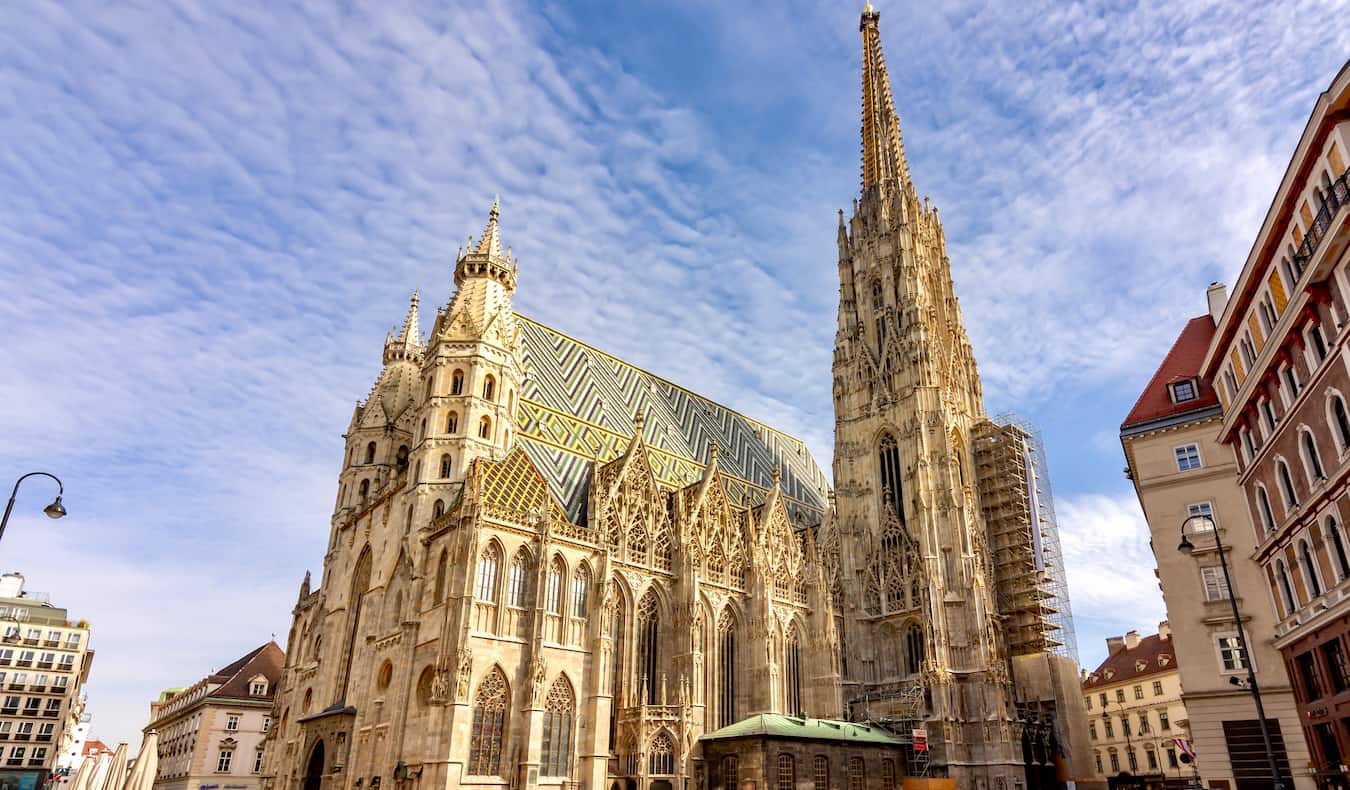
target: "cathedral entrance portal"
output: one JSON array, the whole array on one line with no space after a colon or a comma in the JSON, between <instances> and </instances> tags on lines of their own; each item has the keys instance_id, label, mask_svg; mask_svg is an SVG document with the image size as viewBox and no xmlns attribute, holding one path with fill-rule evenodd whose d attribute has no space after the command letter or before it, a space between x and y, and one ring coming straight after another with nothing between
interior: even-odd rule
<instances>
[{"instance_id":1,"label":"cathedral entrance portal","mask_svg":"<svg viewBox=\"0 0 1350 790\"><path fill-rule=\"evenodd\" d=\"M320 790L324 768L324 758L325 752L323 740L319 740L314 746L306 768L303 784L303 790Z\"/></svg>"}]
</instances>

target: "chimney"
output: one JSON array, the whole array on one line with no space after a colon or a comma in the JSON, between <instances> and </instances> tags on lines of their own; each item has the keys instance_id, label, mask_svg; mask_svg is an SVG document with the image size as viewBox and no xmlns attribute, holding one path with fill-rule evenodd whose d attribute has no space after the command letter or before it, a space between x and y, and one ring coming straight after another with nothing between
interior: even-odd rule
<instances>
[{"instance_id":1,"label":"chimney","mask_svg":"<svg viewBox=\"0 0 1350 790\"><path fill-rule=\"evenodd\" d=\"M1210 316L1215 324L1217 326L1223 314L1227 300L1227 292L1226 285L1217 281L1210 284L1207 290L1207 297Z\"/></svg>"},{"instance_id":2,"label":"chimney","mask_svg":"<svg viewBox=\"0 0 1350 790\"><path fill-rule=\"evenodd\" d=\"M1158 626L1158 634L1161 640L1171 640L1171 633L1169 621L1163 619Z\"/></svg>"},{"instance_id":3,"label":"chimney","mask_svg":"<svg viewBox=\"0 0 1350 790\"><path fill-rule=\"evenodd\" d=\"M1111 656L1115 655L1123 650L1125 645L1125 637L1116 636L1114 637L1108 637L1106 641L1108 649L1108 655Z\"/></svg>"},{"instance_id":4,"label":"chimney","mask_svg":"<svg viewBox=\"0 0 1350 790\"><path fill-rule=\"evenodd\" d=\"M1123 639L1126 648L1132 650L1139 646L1140 640L1140 636L1138 630L1131 630L1125 634Z\"/></svg>"}]
</instances>

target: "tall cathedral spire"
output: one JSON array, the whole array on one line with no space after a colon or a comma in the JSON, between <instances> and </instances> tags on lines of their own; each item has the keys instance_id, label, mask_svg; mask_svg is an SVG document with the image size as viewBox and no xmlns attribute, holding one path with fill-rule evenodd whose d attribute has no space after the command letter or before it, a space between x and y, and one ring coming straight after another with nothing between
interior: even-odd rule
<instances>
[{"instance_id":1,"label":"tall cathedral spire","mask_svg":"<svg viewBox=\"0 0 1350 790\"><path fill-rule=\"evenodd\" d=\"M862 13L860 21L862 40L862 184L865 194L869 188L897 178L901 184L909 186L910 179L888 77L882 52L878 23L880 14L869 3Z\"/></svg>"}]
</instances>

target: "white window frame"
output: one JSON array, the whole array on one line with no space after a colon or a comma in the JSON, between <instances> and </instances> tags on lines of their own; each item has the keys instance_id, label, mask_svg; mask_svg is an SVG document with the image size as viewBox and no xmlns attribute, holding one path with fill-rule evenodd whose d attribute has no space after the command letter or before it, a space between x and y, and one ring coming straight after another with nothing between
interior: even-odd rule
<instances>
[{"instance_id":1,"label":"white window frame","mask_svg":"<svg viewBox=\"0 0 1350 790\"><path fill-rule=\"evenodd\" d=\"M1199 399L1198 385L1195 379L1185 379L1168 385L1173 404L1178 404L1190 402ZM1189 396L1184 398L1180 397L1179 390L1182 386L1189 389Z\"/></svg>"},{"instance_id":2,"label":"white window frame","mask_svg":"<svg viewBox=\"0 0 1350 790\"><path fill-rule=\"evenodd\" d=\"M1272 400L1268 395L1263 395L1257 403L1260 416L1258 421L1261 425L1264 432L1264 438L1273 435L1276 427L1280 419L1275 413Z\"/></svg>"},{"instance_id":3,"label":"white window frame","mask_svg":"<svg viewBox=\"0 0 1350 790\"><path fill-rule=\"evenodd\" d=\"M240 714L227 714L226 721L225 730L233 732L238 731L241 717Z\"/></svg>"},{"instance_id":4,"label":"white window frame","mask_svg":"<svg viewBox=\"0 0 1350 790\"><path fill-rule=\"evenodd\" d=\"M1333 401L1339 397L1347 412L1347 417L1350 418L1350 403L1337 388L1328 388L1324 394L1324 416L1336 450L1336 460L1341 461L1345 459L1347 452L1350 448L1350 437L1342 437L1334 412Z\"/></svg>"},{"instance_id":5,"label":"white window frame","mask_svg":"<svg viewBox=\"0 0 1350 790\"><path fill-rule=\"evenodd\" d=\"M1310 371L1316 372L1330 356L1330 347L1320 321L1311 321L1303 332L1305 358L1308 363ZM1313 340L1314 335L1321 339L1321 346L1325 351L1325 355L1319 359L1315 353L1316 344Z\"/></svg>"},{"instance_id":6,"label":"white window frame","mask_svg":"<svg viewBox=\"0 0 1350 790\"><path fill-rule=\"evenodd\" d=\"M1199 528L1193 527L1192 530L1198 532L1207 532L1218 526L1217 521L1217 517L1214 511L1213 502L1209 500L1198 502L1190 503L1186 506L1188 517L1205 516L1212 520L1213 528ZM1207 523L1205 522L1195 522L1198 523Z\"/></svg>"},{"instance_id":7,"label":"white window frame","mask_svg":"<svg viewBox=\"0 0 1350 790\"><path fill-rule=\"evenodd\" d=\"M1234 650L1242 650L1237 643L1237 632L1222 632L1214 634L1214 645L1218 662L1218 667L1220 675L1231 675L1246 674L1247 666L1231 669L1226 668L1224 661L1224 649L1222 645L1222 640L1231 639L1235 642ZM1254 663L1250 655L1246 655L1247 661L1255 672Z\"/></svg>"},{"instance_id":8,"label":"white window frame","mask_svg":"<svg viewBox=\"0 0 1350 790\"><path fill-rule=\"evenodd\" d=\"M1297 498L1297 491L1293 489L1292 472L1286 459L1281 456L1276 456L1276 463L1274 469L1276 480L1276 486L1285 509L1286 516L1295 510L1299 505ZM1288 491L1284 479L1281 475L1280 468L1282 464L1286 471L1289 484Z\"/></svg>"},{"instance_id":9,"label":"white window frame","mask_svg":"<svg viewBox=\"0 0 1350 790\"><path fill-rule=\"evenodd\" d=\"M1182 473L1204 468L1203 457L1198 443L1193 442L1173 447L1173 457L1178 473ZM1194 449L1195 465L1182 468L1182 462L1183 458L1189 459L1190 454L1188 451L1193 448Z\"/></svg>"},{"instance_id":10,"label":"white window frame","mask_svg":"<svg viewBox=\"0 0 1350 790\"><path fill-rule=\"evenodd\" d=\"M1280 365L1277 371L1277 378L1282 399L1287 411L1302 392L1302 383L1299 379L1297 371L1293 366L1286 363ZM1291 386L1294 391L1290 392Z\"/></svg>"},{"instance_id":11,"label":"white window frame","mask_svg":"<svg viewBox=\"0 0 1350 790\"><path fill-rule=\"evenodd\" d=\"M231 769L234 749L219 749L216 773L229 773Z\"/></svg>"},{"instance_id":12,"label":"white window frame","mask_svg":"<svg viewBox=\"0 0 1350 790\"><path fill-rule=\"evenodd\" d=\"M1222 568L1218 565L1213 566L1205 566L1200 568L1201 584L1205 602L1220 602L1227 601L1229 597L1229 591L1223 577Z\"/></svg>"}]
</instances>

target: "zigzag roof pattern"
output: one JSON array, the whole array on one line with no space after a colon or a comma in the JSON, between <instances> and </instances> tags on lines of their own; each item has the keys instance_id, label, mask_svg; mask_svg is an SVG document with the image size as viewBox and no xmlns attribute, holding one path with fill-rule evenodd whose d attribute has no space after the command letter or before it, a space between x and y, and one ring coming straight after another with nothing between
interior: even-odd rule
<instances>
[{"instance_id":1,"label":"zigzag roof pattern","mask_svg":"<svg viewBox=\"0 0 1350 790\"><path fill-rule=\"evenodd\" d=\"M741 508L761 504L773 483L773 468L780 467L784 501L795 523L820 524L826 505L828 481L803 442L519 314L528 377L519 403L517 420L523 447L575 524L583 517L592 462L608 463L623 454L636 430L634 415L644 415L643 435L657 481L678 489L700 480L710 459L710 442L718 444L718 464L729 500Z\"/></svg>"}]
</instances>

